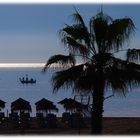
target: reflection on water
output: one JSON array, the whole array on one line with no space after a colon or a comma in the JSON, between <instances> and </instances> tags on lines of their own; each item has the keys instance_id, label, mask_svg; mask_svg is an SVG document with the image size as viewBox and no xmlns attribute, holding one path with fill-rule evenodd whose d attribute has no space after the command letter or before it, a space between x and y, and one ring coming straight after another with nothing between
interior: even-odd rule
<instances>
[{"instance_id":1,"label":"reflection on water","mask_svg":"<svg viewBox=\"0 0 140 140\"><path fill-rule=\"evenodd\" d=\"M32 68L43 67L44 65L44 63L0 63L0 68L26 68L24 67L28 68Z\"/></svg>"}]
</instances>

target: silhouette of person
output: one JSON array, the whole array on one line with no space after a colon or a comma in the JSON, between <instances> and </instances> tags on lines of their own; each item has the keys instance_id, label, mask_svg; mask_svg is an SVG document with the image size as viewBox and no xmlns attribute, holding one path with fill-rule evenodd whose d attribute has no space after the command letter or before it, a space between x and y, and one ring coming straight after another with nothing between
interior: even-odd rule
<instances>
[{"instance_id":1,"label":"silhouette of person","mask_svg":"<svg viewBox=\"0 0 140 140\"><path fill-rule=\"evenodd\" d=\"M33 82L33 78L32 77L30 81Z\"/></svg>"},{"instance_id":2,"label":"silhouette of person","mask_svg":"<svg viewBox=\"0 0 140 140\"><path fill-rule=\"evenodd\" d=\"M26 83L28 80L28 75L26 73Z\"/></svg>"},{"instance_id":3,"label":"silhouette of person","mask_svg":"<svg viewBox=\"0 0 140 140\"><path fill-rule=\"evenodd\" d=\"M23 76L22 81L24 81L24 77Z\"/></svg>"}]
</instances>

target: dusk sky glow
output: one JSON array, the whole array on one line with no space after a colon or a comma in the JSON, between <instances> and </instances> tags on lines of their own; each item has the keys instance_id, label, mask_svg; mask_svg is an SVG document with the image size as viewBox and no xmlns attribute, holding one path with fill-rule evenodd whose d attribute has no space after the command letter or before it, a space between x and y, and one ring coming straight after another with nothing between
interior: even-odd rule
<instances>
[{"instance_id":1,"label":"dusk sky glow","mask_svg":"<svg viewBox=\"0 0 140 140\"><path fill-rule=\"evenodd\" d=\"M47 59L51 56L55 54L61 54L59 53L65 54L67 53L64 48L60 41L59 37L58 32L66 23L71 25L72 21L70 17L71 14L74 13L74 9L73 4L16 4L0 4L0 63L45 63ZM103 5L104 12L114 18L122 18L126 16L131 17L134 22L137 28L135 36L131 39L129 44L126 45L129 47L139 48L140 41L139 37L140 33L140 23L139 18L140 8L140 4L134 5L136 4L119 4L121 5L116 4L112 5L108 4ZM85 19L86 23L88 23L90 17L95 15L100 9L101 4L74 4L74 5Z\"/></svg>"}]
</instances>

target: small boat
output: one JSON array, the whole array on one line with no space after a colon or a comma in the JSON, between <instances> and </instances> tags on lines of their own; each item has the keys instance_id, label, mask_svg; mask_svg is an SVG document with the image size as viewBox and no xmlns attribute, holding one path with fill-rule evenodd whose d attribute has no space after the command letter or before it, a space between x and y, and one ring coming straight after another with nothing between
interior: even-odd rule
<instances>
[{"instance_id":1,"label":"small boat","mask_svg":"<svg viewBox=\"0 0 140 140\"><path fill-rule=\"evenodd\" d=\"M36 80L32 78L30 80L26 74L26 78L22 77L23 78L19 78L20 82L23 84L35 84L36 82Z\"/></svg>"}]
</instances>

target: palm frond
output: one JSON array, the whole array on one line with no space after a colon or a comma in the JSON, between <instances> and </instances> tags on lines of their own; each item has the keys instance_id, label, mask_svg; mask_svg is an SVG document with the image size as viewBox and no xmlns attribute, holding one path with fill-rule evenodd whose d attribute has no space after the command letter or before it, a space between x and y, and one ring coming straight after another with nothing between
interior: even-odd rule
<instances>
[{"instance_id":1,"label":"palm frond","mask_svg":"<svg viewBox=\"0 0 140 140\"><path fill-rule=\"evenodd\" d=\"M96 65L87 63L84 71L84 75L83 73L75 82L74 87L74 91L77 93L81 93L90 94L94 92L97 92L97 88L102 88L99 86L101 86L100 84L102 80L98 78L100 77L100 75L98 71L97 70Z\"/></svg>"},{"instance_id":2,"label":"palm frond","mask_svg":"<svg viewBox=\"0 0 140 140\"><path fill-rule=\"evenodd\" d=\"M72 15L74 22L75 22L80 25L82 26L80 27L82 27L84 32L82 33L86 34L84 36L85 45L86 43L89 48L90 46L90 36L87 26L85 24L84 20L78 11L75 9L75 13Z\"/></svg>"},{"instance_id":3,"label":"palm frond","mask_svg":"<svg viewBox=\"0 0 140 140\"><path fill-rule=\"evenodd\" d=\"M128 71L136 72L140 72L140 65L138 64L137 64L130 62L128 63L127 61L127 67L126 67Z\"/></svg>"},{"instance_id":4,"label":"palm frond","mask_svg":"<svg viewBox=\"0 0 140 140\"><path fill-rule=\"evenodd\" d=\"M102 19L102 20L107 22L108 24L112 22L113 20L110 16L102 11L101 11L97 13L95 17L97 19Z\"/></svg>"},{"instance_id":5,"label":"palm frond","mask_svg":"<svg viewBox=\"0 0 140 140\"><path fill-rule=\"evenodd\" d=\"M112 61L114 61L114 58L111 53L101 53L103 54L99 53L93 56L92 57L93 62L96 64L99 62L102 63L103 66L111 65Z\"/></svg>"},{"instance_id":6,"label":"palm frond","mask_svg":"<svg viewBox=\"0 0 140 140\"><path fill-rule=\"evenodd\" d=\"M136 62L140 61L140 49L128 49L127 54L127 60L129 61Z\"/></svg>"},{"instance_id":7,"label":"palm frond","mask_svg":"<svg viewBox=\"0 0 140 140\"><path fill-rule=\"evenodd\" d=\"M124 70L125 69L128 71L134 71L132 72L136 71L140 71L140 65L132 62L128 62L127 60L123 60L118 58L112 57L113 61L113 65L112 66L117 68L120 69Z\"/></svg>"},{"instance_id":8,"label":"palm frond","mask_svg":"<svg viewBox=\"0 0 140 140\"><path fill-rule=\"evenodd\" d=\"M75 81L75 86L74 84L73 92L78 93L91 94L92 91L94 91L94 87L95 83L94 80L95 82L95 77L92 77L85 75L82 76L77 79L77 81Z\"/></svg>"},{"instance_id":9,"label":"palm frond","mask_svg":"<svg viewBox=\"0 0 140 140\"><path fill-rule=\"evenodd\" d=\"M118 58L112 57L112 61L113 59L112 64L111 66L115 68L122 69L126 69L127 61L123 60Z\"/></svg>"},{"instance_id":10,"label":"palm frond","mask_svg":"<svg viewBox=\"0 0 140 140\"><path fill-rule=\"evenodd\" d=\"M85 23L82 17L79 12L75 9L75 13L73 14L72 15L74 22L75 22L82 25L84 27L85 27Z\"/></svg>"},{"instance_id":11,"label":"palm frond","mask_svg":"<svg viewBox=\"0 0 140 140\"><path fill-rule=\"evenodd\" d=\"M96 16L91 18L90 21L90 31L95 37L96 42L98 47L98 51L100 51L104 52L106 46L105 42L106 44L106 38L108 31L108 24L112 21L111 17L101 12L99 12Z\"/></svg>"},{"instance_id":12,"label":"palm frond","mask_svg":"<svg viewBox=\"0 0 140 140\"><path fill-rule=\"evenodd\" d=\"M83 44L79 42L78 42L74 39L68 36L67 36L63 38L63 43L66 44L64 45L68 47L69 51L73 54L78 54L76 55L81 54L84 56L88 56L89 54L89 49Z\"/></svg>"},{"instance_id":13,"label":"palm frond","mask_svg":"<svg viewBox=\"0 0 140 140\"><path fill-rule=\"evenodd\" d=\"M109 70L109 72L106 72L105 76L107 77L105 77L106 81L106 88L108 87L109 89L112 88L113 93L121 93L119 92L123 93L124 96L125 94L128 90L127 82L126 81L126 77L125 80L123 76L124 72L124 71L119 69L115 67L111 67Z\"/></svg>"},{"instance_id":14,"label":"palm frond","mask_svg":"<svg viewBox=\"0 0 140 140\"><path fill-rule=\"evenodd\" d=\"M108 39L107 46L108 46L107 49L110 50L110 49L119 50L120 46L121 48L123 44L127 41L129 41L130 37L134 32L135 30L135 26L133 22L130 18L124 18L120 19L117 19L112 22L108 27L107 41Z\"/></svg>"},{"instance_id":15,"label":"palm frond","mask_svg":"<svg viewBox=\"0 0 140 140\"><path fill-rule=\"evenodd\" d=\"M85 64L81 64L81 65L74 66L66 70L61 71L57 72L54 74L52 79L53 89L54 92L58 90L62 87L65 88L63 87L69 88L67 87L72 87L78 78L83 74L84 70L84 68Z\"/></svg>"},{"instance_id":16,"label":"palm frond","mask_svg":"<svg viewBox=\"0 0 140 140\"><path fill-rule=\"evenodd\" d=\"M140 72L136 71L124 70L121 72L121 71L119 72L123 74L118 75L120 74L117 75L120 76L120 81L117 82L116 80L116 84L117 84L123 87L124 89L123 88L124 93L129 92L127 91L132 90L132 88L138 87L140 84ZM116 73L115 74L116 76Z\"/></svg>"},{"instance_id":17,"label":"palm frond","mask_svg":"<svg viewBox=\"0 0 140 140\"><path fill-rule=\"evenodd\" d=\"M66 32L68 36L69 35L75 39L77 39L81 41L82 40L86 38L87 32L85 28L80 24L75 24L71 26L67 25L65 25L65 27L60 30L60 36L62 34L63 35L62 38Z\"/></svg>"},{"instance_id":18,"label":"palm frond","mask_svg":"<svg viewBox=\"0 0 140 140\"><path fill-rule=\"evenodd\" d=\"M111 83L106 85L110 85L110 86L114 92L122 92L125 96L125 93L129 91L129 89L133 89L132 88L137 86L140 85L140 65L133 63L128 63L127 61L119 60L121 59L116 59L116 61L114 61L114 65L113 65L108 68L107 69L105 75L105 79L107 79L107 83Z\"/></svg>"},{"instance_id":19,"label":"palm frond","mask_svg":"<svg viewBox=\"0 0 140 140\"><path fill-rule=\"evenodd\" d=\"M101 18L97 18L93 20L92 23L93 28L95 36L96 42L99 48L100 48L102 44L103 47L104 40L106 35L107 29L108 26L106 21L105 21Z\"/></svg>"},{"instance_id":20,"label":"palm frond","mask_svg":"<svg viewBox=\"0 0 140 140\"><path fill-rule=\"evenodd\" d=\"M65 56L67 55L63 55L59 54L60 55L55 55L49 58L46 64L47 65L45 65L43 70L46 71L46 70L50 65L55 64L59 64L61 66L71 66L75 65L75 59L73 55L70 55L72 54Z\"/></svg>"},{"instance_id":21,"label":"palm frond","mask_svg":"<svg viewBox=\"0 0 140 140\"><path fill-rule=\"evenodd\" d=\"M98 21L98 22L102 22L102 24L107 24L107 25L110 23L114 20L110 16L102 12L97 13L96 16L90 18L89 26L90 26L90 33L95 34L93 33L94 31L96 29L94 28L94 22L96 23ZM96 20L97 20L97 21Z\"/></svg>"}]
</instances>

